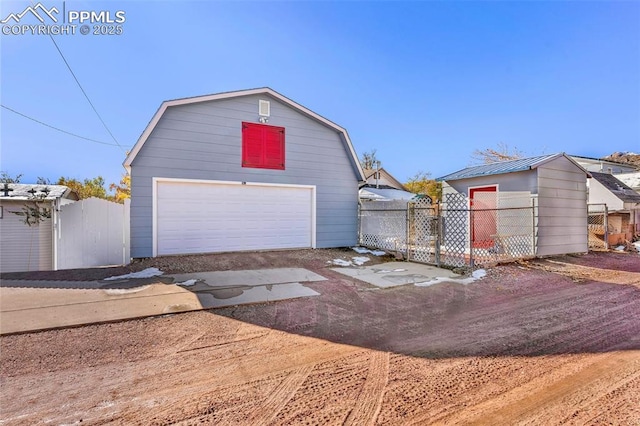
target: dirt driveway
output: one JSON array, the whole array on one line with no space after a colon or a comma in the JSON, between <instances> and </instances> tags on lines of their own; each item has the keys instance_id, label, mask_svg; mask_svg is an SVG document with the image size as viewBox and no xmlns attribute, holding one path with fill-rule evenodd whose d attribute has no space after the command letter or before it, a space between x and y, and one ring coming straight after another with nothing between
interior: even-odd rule
<instances>
[{"instance_id":1,"label":"dirt driveway","mask_svg":"<svg viewBox=\"0 0 640 426\"><path fill-rule=\"evenodd\" d=\"M595 253L575 257L569 256L492 268L484 279L468 285L444 283L429 287L402 286L382 290L329 270L328 259L352 255L344 250L312 251L167 258L145 261L128 269L156 266L168 273L225 269L302 266L330 279L309 285L322 296L302 299L11 336L0 337L0 424L245 424L249 425L280 424L595 424L640 425L640 256L620 253Z\"/></svg>"}]
</instances>

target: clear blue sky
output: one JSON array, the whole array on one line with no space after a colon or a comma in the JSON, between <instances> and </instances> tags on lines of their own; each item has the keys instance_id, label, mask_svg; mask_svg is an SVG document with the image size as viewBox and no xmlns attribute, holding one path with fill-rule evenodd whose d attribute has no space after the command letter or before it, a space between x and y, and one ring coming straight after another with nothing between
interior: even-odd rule
<instances>
[{"instance_id":1,"label":"clear blue sky","mask_svg":"<svg viewBox=\"0 0 640 426\"><path fill-rule=\"evenodd\" d=\"M438 177L470 165L472 151L504 143L529 155L560 152L599 158L616 151L640 151L640 2L295 2L67 1L65 10L126 11L123 35L57 35L55 40L104 121L123 148L131 148L163 100L265 86L270 87L348 129L358 154L375 149L385 168L402 181L422 170ZM114 143L87 102L48 35L1 35L1 103L46 123L92 139ZM61 175L81 179L102 175L109 183L120 179L124 154L120 148L73 138L0 108L1 138L0 169L13 175L23 173L23 183L43 176L55 181ZM0 19L23 10L30 2L2 0ZM62 1L42 1L44 6L62 8Z\"/></svg>"}]
</instances>

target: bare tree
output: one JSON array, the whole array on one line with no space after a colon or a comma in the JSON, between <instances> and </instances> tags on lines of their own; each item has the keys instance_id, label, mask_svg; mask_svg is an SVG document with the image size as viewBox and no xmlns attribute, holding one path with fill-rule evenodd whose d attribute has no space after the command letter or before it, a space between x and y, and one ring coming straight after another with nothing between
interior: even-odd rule
<instances>
[{"instance_id":1,"label":"bare tree","mask_svg":"<svg viewBox=\"0 0 640 426\"><path fill-rule=\"evenodd\" d=\"M496 148L487 148L483 150L476 149L471 156L474 163L478 163L487 164L504 161L519 159L524 157L524 153L515 147L511 148L506 144L501 142L497 146Z\"/></svg>"},{"instance_id":2,"label":"bare tree","mask_svg":"<svg viewBox=\"0 0 640 426\"><path fill-rule=\"evenodd\" d=\"M371 169L380 168L381 162L377 158L375 149L363 153L360 159L360 162L363 169Z\"/></svg>"}]
</instances>

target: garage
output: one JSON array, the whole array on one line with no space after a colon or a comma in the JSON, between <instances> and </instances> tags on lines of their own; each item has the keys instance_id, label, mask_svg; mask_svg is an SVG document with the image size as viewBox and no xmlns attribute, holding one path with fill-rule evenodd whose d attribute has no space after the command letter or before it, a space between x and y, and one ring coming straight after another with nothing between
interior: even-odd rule
<instances>
[{"instance_id":1,"label":"garage","mask_svg":"<svg viewBox=\"0 0 640 426\"><path fill-rule=\"evenodd\" d=\"M295 185L237 182L155 178L154 183L154 255L161 255L297 248L315 248L315 187L308 185Z\"/></svg>"},{"instance_id":2,"label":"garage","mask_svg":"<svg viewBox=\"0 0 640 426\"><path fill-rule=\"evenodd\" d=\"M351 247L358 242L358 190L364 174L346 129L269 88L259 88L164 101L123 163L131 178L131 258L143 258L162 255L301 248Z\"/></svg>"}]
</instances>

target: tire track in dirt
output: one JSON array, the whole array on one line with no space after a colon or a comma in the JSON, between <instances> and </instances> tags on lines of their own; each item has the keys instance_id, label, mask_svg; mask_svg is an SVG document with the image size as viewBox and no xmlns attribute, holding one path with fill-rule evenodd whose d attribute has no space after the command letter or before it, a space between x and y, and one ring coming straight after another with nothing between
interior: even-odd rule
<instances>
[{"instance_id":1,"label":"tire track in dirt","mask_svg":"<svg viewBox=\"0 0 640 426\"><path fill-rule=\"evenodd\" d=\"M344 423L345 426L374 425L380 412L385 389L388 382L389 370L389 353L385 352L373 352L370 357L369 370L366 381L350 413Z\"/></svg>"},{"instance_id":2,"label":"tire track in dirt","mask_svg":"<svg viewBox=\"0 0 640 426\"><path fill-rule=\"evenodd\" d=\"M229 334L217 334L201 333L196 337L176 350L176 353L181 353L200 350L210 348L218 347L260 338L265 337L272 331L268 329L257 328L244 323L239 323L236 333L230 338Z\"/></svg>"},{"instance_id":3,"label":"tire track in dirt","mask_svg":"<svg viewBox=\"0 0 640 426\"><path fill-rule=\"evenodd\" d=\"M260 405L254 410L252 415L248 419L248 424L259 425L265 425L271 423L282 409L292 398L306 379L315 366L314 364L292 371Z\"/></svg>"},{"instance_id":4,"label":"tire track in dirt","mask_svg":"<svg viewBox=\"0 0 640 426\"><path fill-rule=\"evenodd\" d=\"M636 373L614 387L619 387L634 379L640 373L636 371L640 361L640 350L618 353L609 353L601 356L592 363L584 363L579 371L573 372L549 383L549 375L561 375L563 370L574 369L575 365L571 362L558 371L554 371L530 381L524 385L510 390L495 398L468 408L465 412L459 412L440 420L444 423L454 424L461 423L477 425L514 424L544 413L548 416L552 411L554 405L590 386L605 375L623 375L624 371L630 369ZM552 418L546 419L558 421L559 413L555 412ZM605 394L610 390L602 389L599 395Z\"/></svg>"}]
</instances>

